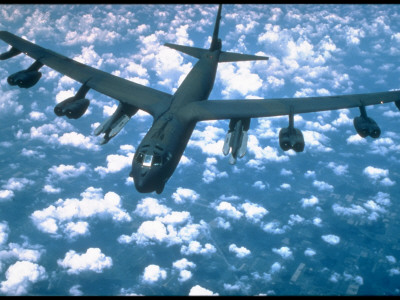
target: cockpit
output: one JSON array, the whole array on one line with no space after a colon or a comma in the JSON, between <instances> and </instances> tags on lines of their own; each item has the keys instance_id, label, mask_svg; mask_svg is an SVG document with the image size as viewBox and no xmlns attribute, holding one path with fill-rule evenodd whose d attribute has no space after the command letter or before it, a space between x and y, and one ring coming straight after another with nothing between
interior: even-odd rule
<instances>
[{"instance_id":1,"label":"cockpit","mask_svg":"<svg viewBox=\"0 0 400 300\"><path fill-rule=\"evenodd\" d=\"M166 152L163 148L157 145L153 148L148 145L143 145L138 151L138 153L135 159L136 163L137 163L143 167L147 167L160 166L164 165L167 161L171 159L172 156L170 152Z\"/></svg>"}]
</instances>

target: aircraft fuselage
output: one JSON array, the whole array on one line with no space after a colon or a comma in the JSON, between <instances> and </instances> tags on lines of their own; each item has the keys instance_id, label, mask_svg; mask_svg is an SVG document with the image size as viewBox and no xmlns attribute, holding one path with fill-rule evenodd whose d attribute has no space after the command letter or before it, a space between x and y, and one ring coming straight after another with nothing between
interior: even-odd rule
<instances>
[{"instance_id":1,"label":"aircraft fuselage","mask_svg":"<svg viewBox=\"0 0 400 300\"><path fill-rule=\"evenodd\" d=\"M131 176L133 177L135 186L138 191L144 193L154 192L161 193L165 184L177 167L189 140L196 125L196 122L189 120L181 113L181 109L186 105L195 101L202 101L207 100L213 87L219 58L220 50L206 52L198 61L174 94L170 107L159 116L155 117L152 126L139 145L133 160Z\"/></svg>"}]
</instances>

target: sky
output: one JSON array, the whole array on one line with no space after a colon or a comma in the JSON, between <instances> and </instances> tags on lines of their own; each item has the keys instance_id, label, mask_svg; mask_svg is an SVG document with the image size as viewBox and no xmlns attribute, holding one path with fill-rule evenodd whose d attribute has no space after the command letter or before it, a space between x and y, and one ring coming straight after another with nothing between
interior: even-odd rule
<instances>
[{"instance_id":1,"label":"sky","mask_svg":"<svg viewBox=\"0 0 400 300\"><path fill-rule=\"evenodd\" d=\"M288 117L251 119L247 154L232 167L221 151L229 124L227 120L198 123L176 170L161 195L137 193L129 174L135 150L153 122L151 116L140 110L118 135L107 144L100 147L101 138L93 135L94 129L112 114L119 102L95 91L89 91L90 107L80 120L58 118L53 111L55 105L78 92L80 84L44 66L42 79L32 89L21 89L7 85L8 76L33 64L32 58L20 55L0 63L0 169L0 295L379 295L398 295L400 268L399 228L400 138L398 127L400 113L393 103L367 108L367 112L381 127L382 133L379 139L363 139L356 134L352 121L360 112L356 109L295 115L295 126L303 132L306 144L304 153L282 152L278 142L279 130L288 124ZM395 90L400 88L400 8L396 5L264 5L223 5L220 32L223 50L269 56L269 61L220 63L210 99L248 99L322 96ZM168 43L209 48L218 5L0 5L0 28L88 65L141 84L173 94L197 60L162 45ZM8 45L0 40L0 53L8 51Z\"/></svg>"}]
</instances>

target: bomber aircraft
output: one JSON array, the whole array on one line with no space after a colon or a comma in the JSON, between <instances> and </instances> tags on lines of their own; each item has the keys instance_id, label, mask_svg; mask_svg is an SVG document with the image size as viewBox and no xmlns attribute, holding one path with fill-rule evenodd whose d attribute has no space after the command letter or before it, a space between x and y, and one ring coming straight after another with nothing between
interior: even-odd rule
<instances>
[{"instance_id":1,"label":"bomber aircraft","mask_svg":"<svg viewBox=\"0 0 400 300\"><path fill-rule=\"evenodd\" d=\"M140 193L162 192L166 183L177 167L197 122L211 120L230 119L229 128L222 151L226 156L231 152L230 163L234 165L237 157L241 157L246 153L247 135L251 118L282 116L288 115L288 128L282 128L279 133L279 145L285 151L292 149L297 152L303 152L305 145L302 132L294 126L294 114L306 113L359 107L360 115L354 119L354 126L359 136L378 138L381 132L375 121L367 116L365 106L394 102L400 111L400 91L391 91L374 93L300 98L290 98L247 100L243 99L231 100L207 100L214 84L218 63L257 60L268 60L268 57L234 53L222 51L222 43L218 36L222 5L219 5L210 48L204 49L167 43L164 45L199 59L173 95L142 85L124 79L80 63L7 32L0 30L0 38L12 47L0 56L1 61L23 53L36 60L30 67L9 76L7 80L10 85L16 85L22 88L29 88L36 84L42 75L39 69L45 65L83 84L76 95L61 102L55 106L54 111L57 116L65 116L71 119L78 119L85 113L90 103L85 97L90 88L119 101L118 107L114 114L94 131L95 135L104 134L102 144L106 143L119 132L139 109L148 112L153 118L153 124L139 145L134 156L130 175L133 179L136 188Z\"/></svg>"}]
</instances>

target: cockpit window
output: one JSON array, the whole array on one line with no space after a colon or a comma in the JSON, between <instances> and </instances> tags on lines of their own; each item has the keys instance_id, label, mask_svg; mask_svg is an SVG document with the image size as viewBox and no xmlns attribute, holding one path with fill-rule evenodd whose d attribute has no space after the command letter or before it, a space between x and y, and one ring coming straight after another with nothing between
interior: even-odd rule
<instances>
[{"instance_id":1,"label":"cockpit window","mask_svg":"<svg viewBox=\"0 0 400 300\"><path fill-rule=\"evenodd\" d=\"M136 162L144 167L159 166L160 166L166 163L170 160L172 156L170 152L164 153L164 155L157 153L157 152L153 154L146 151L145 151L138 153L138 154L136 158Z\"/></svg>"},{"instance_id":2,"label":"cockpit window","mask_svg":"<svg viewBox=\"0 0 400 300\"><path fill-rule=\"evenodd\" d=\"M148 167L150 167L152 164L153 159L153 155L149 154L146 154L144 157L143 162L143 166Z\"/></svg>"}]
</instances>

